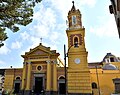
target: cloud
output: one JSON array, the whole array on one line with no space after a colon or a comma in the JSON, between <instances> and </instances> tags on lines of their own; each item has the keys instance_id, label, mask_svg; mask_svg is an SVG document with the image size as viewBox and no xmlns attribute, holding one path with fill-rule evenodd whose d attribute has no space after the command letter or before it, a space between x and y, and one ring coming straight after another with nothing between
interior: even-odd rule
<instances>
[{"instance_id":1,"label":"cloud","mask_svg":"<svg viewBox=\"0 0 120 95\"><path fill-rule=\"evenodd\" d=\"M6 44L0 48L0 53L1 55L4 54L6 55L7 54L11 51L6 45Z\"/></svg>"},{"instance_id":2,"label":"cloud","mask_svg":"<svg viewBox=\"0 0 120 95\"><path fill-rule=\"evenodd\" d=\"M48 35L50 31L49 32L50 28L46 27L45 25L39 24L37 26L36 24L33 28L34 31L35 29L34 34L33 36L40 37L38 38L44 37L45 38L49 36L50 35Z\"/></svg>"},{"instance_id":3,"label":"cloud","mask_svg":"<svg viewBox=\"0 0 120 95\"><path fill-rule=\"evenodd\" d=\"M29 40L30 35L25 31L21 33L20 32L21 39L25 40Z\"/></svg>"},{"instance_id":4,"label":"cloud","mask_svg":"<svg viewBox=\"0 0 120 95\"><path fill-rule=\"evenodd\" d=\"M32 32L30 36L30 39L33 44L32 45L32 46L36 46L39 42L40 44L40 39L42 36L43 40L43 44L46 39L46 41L49 45L50 43L53 44L57 44L57 41L59 41L59 37L61 34L60 32L59 34L59 30L61 33L61 29L62 31L66 31L62 29L66 29L65 28L65 23L63 22L59 22L62 21L61 15L56 15L59 14L60 9L59 11L55 9L58 7L56 6L52 6L54 5L52 1L51 0L52 4L51 4L49 0L48 2L46 1L48 0L44 1L40 4L41 5L37 7L37 10L40 10L38 11L36 11L33 18L34 20L34 25L32 25L32 26L29 30ZM45 7L48 6L50 7ZM60 36L63 37L65 36ZM46 2L48 3L45 3Z\"/></svg>"},{"instance_id":5,"label":"cloud","mask_svg":"<svg viewBox=\"0 0 120 95\"><path fill-rule=\"evenodd\" d=\"M50 38L50 39L52 42L56 42L57 39L59 39L59 33L57 32L52 32L52 34Z\"/></svg>"},{"instance_id":6,"label":"cloud","mask_svg":"<svg viewBox=\"0 0 120 95\"><path fill-rule=\"evenodd\" d=\"M37 8L41 9L35 13L33 18L35 22L35 25L31 27L33 28L29 29L34 32L32 36L38 37L41 38L41 37L45 38L50 36L52 30L53 31L55 29L56 25L56 19L57 21L56 16L55 12L54 14L55 11L50 8L47 8L43 7L43 5L41 5L41 6Z\"/></svg>"},{"instance_id":7,"label":"cloud","mask_svg":"<svg viewBox=\"0 0 120 95\"><path fill-rule=\"evenodd\" d=\"M72 4L72 0L56 0L58 1L54 0L50 0L51 4L51 6L53 9L58 11L58 12L61 16L63 20L66 20L67 14L68 12L71 8Z\"/></svg>"},{"instance_id":8,"label":"cloud","mask_svg":"<svg viewBox=\"0 0 120 95\"><path fill-rule=\"evenodd\" d=\"M95 34L100 37L118 37L116 24L115 20L114 15L110 14L109 9L109 7L108 7L110 3L111 2L107 2L104 6L103 8L104 12L101 13L103 14L100 14L98 13L96 21L97 21L97 24L93 26L90 27L90 32L94 33Z\"/></svg>"},{"instance_id":9,"label":"cloud","mask_svg":"<svg viewBox=\"0 0 120 95\"><path fill-rule=\"evenodd\" d=\"M39 11L35 12L34 16L33 17L33 18L36 22L38 25L43 25L47 27L53 28L56 23L56 15L54 10L50 7L51 8L46 8L42 6L38 6L38 9L41 9ZM32 28L33 28L33 27L32 26Z\"/></svg>"},{"instance_id":10,"label":"cloud","mask_svg":"<svg viewBox=\"0 0 120 95\"><path fill-rule=\"evenodd\" d=\"M85 5L86 5L90 7L94 7L97 1L98 0L88 0L90 1L86 0L78 0L81 2L78 4Z\"/></svg>"},{"instance_id":11,"label":"cloud","mask_svg":"<svg viewBox=\"0 0 120 95\"><path fill-rule=\"evenodd\" d=\"M52 4L50 5L53 10L57 10L58 11L59 9L59 13L60 13L63 20L66 20L67 18L68 11L70 10L72 6L72 1L74 0L45 0L45 4L48 3ZM83 6L94 7L97 1L98 0L88 0L90 1L86 0L75 0L75 4L76 8L80 8L78 7Z\"/></svg>"},{"instance_id":12,"label":"cloud","mask_svg":"<svg viewBox=\"0 0 120 95\"><path fill-rule=\"evenodd\" d=\"M93 26L90 27L90 32L94 33L95 34L100 37L118 37L118 35L117 32L118 34L116 24L114 18L111 17L111 18L105 20L105 18L103 18L103 20L101 16L101 22L100 21L99 25ZM99 18L100 20L100 17Z\"/></svg>"},{"instance_id":13,"label":"cloud","mask_svg":"<svg viewBox=\"0 0 120 95\"><path fill-rule=\"evenodd\" d=\"M5 62L0 60L0 65L2 65L7 64Z\"/></svg>"},{"instance_id":14,"label":"cloud","mask_svg":"<svg viewBox=\"0 0 120 95\"><path fill-rule=\"evenodd\" d=\"M14 49L20 49L22 45L22 43L18 41L16 41L12 43L11 48Z\"/></svg>"}]
</instances>

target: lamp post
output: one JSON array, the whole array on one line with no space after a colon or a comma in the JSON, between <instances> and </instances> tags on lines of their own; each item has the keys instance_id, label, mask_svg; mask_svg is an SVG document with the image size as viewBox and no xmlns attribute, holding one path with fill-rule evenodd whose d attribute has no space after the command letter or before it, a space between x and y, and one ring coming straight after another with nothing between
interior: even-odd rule
<instances>
[{"instance_id":1,"label":"lamp post","mask_svg":"<svg viewBox=\"0 0 120 95\"><path fill-rule=\"evenodd\" d=\"M96 73L98 86L98 91L99 95L101 95L100 92L99 80L98 73L97 66L95 66L96 68Z\"/></svg>"},{"instance_id":2,"label":"lamp post","mask_svg":"<svg viewBox=\"0 0 120 95\"><path fill-rule=\"evenodd\" d=\"M74 47L78 48L79 47L79 43L77 42L74 43L74 44L69 47L67 53L66 52L66 47L64 43L64 59L65 67L64 65L65 75L65 87L66 85L65 90L65 95L67 95L67 72L66 61L66 57L68 57L68 55L70 48L74 46Z\"/></svg>"},{"instance_id":3,"label":"lamp post","mask_svg":"<svg viewBox=\"0 0 120 95\"><path fill-rule=\"evenodd\" d=\"M65 73L65 95L67 95L67 72L66 69L67 71L66 64L66 56L67 58L66 51L66 46L64 44L64 59L65 67L64 65Z\"/></svg>"}]
</instances>

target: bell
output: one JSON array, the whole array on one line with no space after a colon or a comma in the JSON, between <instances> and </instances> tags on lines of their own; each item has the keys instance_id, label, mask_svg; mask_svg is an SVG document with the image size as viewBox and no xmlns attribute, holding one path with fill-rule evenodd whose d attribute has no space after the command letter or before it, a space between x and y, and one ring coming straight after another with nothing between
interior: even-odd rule
<instances>
[{"instance_id":1,"label":"bell","mask_svg":"<svg viewBox=\"0 0 120 95\"><path fill-rule=\"evenodd\" d=\"M78 42L75 42L74 47L78 47Z\"/></svg>"}]
</instances>

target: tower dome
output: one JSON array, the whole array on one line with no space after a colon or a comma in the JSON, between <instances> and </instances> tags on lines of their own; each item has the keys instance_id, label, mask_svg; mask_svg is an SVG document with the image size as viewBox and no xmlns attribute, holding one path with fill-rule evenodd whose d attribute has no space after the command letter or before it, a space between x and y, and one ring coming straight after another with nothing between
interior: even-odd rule
<instances>
[{"instance_id":1,"label":"tower dome","mask_svg":"<svg viewBox=\"0 0 120 95\"><path fill-rule=\"evenodd\" d=\"M115 65L108 63L107 63L103 66L103 70L118 70L118 69Z\"/></svg>"},{"instance_id":2,"label":"tower dome","mask_svg":"<svg viewBox=\"0 0 120 95\"><path fill-rule=\"evenodd\" d=\"M106 56L104 57L102 62L106 62L107 63L107 62L120 62L120 59L111 53L107 53ZM106 61L108 61L106 62Z\"/></svg>"}]
</instances>

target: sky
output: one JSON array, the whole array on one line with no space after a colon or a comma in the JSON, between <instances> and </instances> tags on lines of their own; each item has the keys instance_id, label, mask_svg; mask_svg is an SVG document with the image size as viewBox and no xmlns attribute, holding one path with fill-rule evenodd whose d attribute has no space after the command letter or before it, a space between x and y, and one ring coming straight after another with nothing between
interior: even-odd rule
<instances>
[{"instance_id":1,"label":"sky","mask_svg":"<svg viewBox=\"0 0 120 95\"><path fill-rule=\"evenodd\" d=\"M9 38L5 41L5 45L1 48L0 49L0 68L10 68L11 65L14 68L22 68L23 66L23 61L24 61L21 55L23 55L31 49L37 46L38 46L41 41L40 38L42 38L42 44L47 47L51 47L51 50L58 50L56 51L60 53L60 58L64 61L63 59L64 55L64 43L67 47L67 38L66 31L67 27L66 23L68 12L71 9L72 5L72 0L43 0L41 3L37 4L37 5L34 9L34 14L32 23L26 26L20 26L20 30L16 33L14 33L11 31L7 29L7 33ZM88 62L101 62L105 55L110 52L114 55L118 57L120 57L120 41L115 21L114 15L109 13L109 5L111 4L110 0L74 0L76 9L79 9L82 15L82 24L85 28L85 43L86 49L88 52Z\"/></svg>"}]
</instances>

